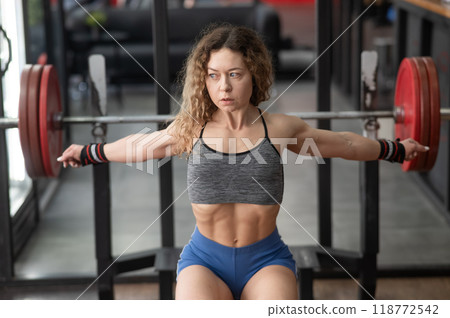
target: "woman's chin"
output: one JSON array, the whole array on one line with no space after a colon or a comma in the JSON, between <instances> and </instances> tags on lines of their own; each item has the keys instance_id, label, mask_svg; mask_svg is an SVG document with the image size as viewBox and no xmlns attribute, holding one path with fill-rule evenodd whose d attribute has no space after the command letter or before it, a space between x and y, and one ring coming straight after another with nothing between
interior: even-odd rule
<instances>
[{"instance_id":1,"label":"woman's chin","mask_svg":"<svg viewBox=\"0 0 450 318\"><path fill-rule=\"evenodd\" d=\"M230 113L240 109L240 108L233 105L226 105L224 106L222 105L218 108L221 110L225 112L230 112Z\"/></svg>"}]
</instances>

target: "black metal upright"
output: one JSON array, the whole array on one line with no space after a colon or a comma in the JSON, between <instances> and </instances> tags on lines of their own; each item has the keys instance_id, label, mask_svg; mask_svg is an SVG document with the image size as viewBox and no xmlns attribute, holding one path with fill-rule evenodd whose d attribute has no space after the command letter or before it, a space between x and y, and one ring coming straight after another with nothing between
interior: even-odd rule
<instances>
[{"instance_id":1,"label":"black metal upright","mask_svg":"<svg viewBox=\"0 0 450 318\"><path fill-rule=\"evenodd\" d=\"M362 45L363 39L362 35L363 17L356 19L362 12L362 1L355 1L353 4L354 6L352 11L354 12L353 18L352 18L355 22L352 27L353 39L354 39L352 47L352 64L353 64L351 69L353 73L352 76L352 84L353 100L352 102L354 110L360 110L361 92L360 86L361 84L361 54L363 47Z\"/></svg>"},{"instance_id":2,"label":"black metal upright","mask_svg":"<svg viewBox=\"0 0 450 318\"><path fill-rule=\"evenodd\" d=\"M52 5L51 9L55 23L55 25L59 25L61 27L55 31L55 37L57 45L58 51L57 49L58 71L59 81L61 89L61 94L63 107L63 111L66 116L70 116L69 108L68 93L68 85L67 54L67 41L66 37L67 33L65 27L65 14L63 5L63 1L57 1L57 4ZM68 141L70 138L70 129L66 129L65 136Z\"/></svg>"},{"instance_id":3,"label":"black metal upright","mask_svg":"<svg viewBox=\"0 0 450 318\"><path fill-rule=\"evenodd\" d=\"M331 49L332 53L332 78L334 83L341 86L342 80L342 52L343 48L342 47L343 43L341 38L340 40L336 41ZM332 38L335 39L341 34L342 30L342 17L343 13L341 9L342 5L342 0L336 0L332 2L333 13L332 18Z\"/></svg>"},{"instance_id":4,"label":"black metal upright","mask_svg":"<svg viewBox=\"0 0 450 318\"><path fill-rule=\"evenodd\" d=\"M360 244L361 256L361 263L359 273L360 283L363 288L359 287L359 299L371 299L375 297L377 270L377 255L379 251L379 165L378 160L360 162L360 199L361 203L360 218L360 230L361 240ZM362 89L362 97L360 103L362 111L376 110L376 98L377 90L376 85L368 85L363 82ZM373 52L363 52L365 54L361 60L366 65L362 66L365 77L371 78L376 78L377 68L371 69L367 65L376 65L377 55ZM364 134L371 139L377 139L377 134L379 126L376 118L372 118L365 121ZM368 61L375 59L375 64ZM373 102L365 103L369 100ZM371 98L367 98L368 94Z\"/></svg>"},{"instance_id":5,"label":"black metal upright","mask_svg":"<svg viewBox=\"0 0 450 318\"><path fill-rule=\"evenodd\" d=\"M0 281L9 281L14 275L14 268L13 263L14 261L13 252L12 227L10 213L9 186L8 160L7 155L7 148L5 134L5 130L0 130L0 177L1 175L0 184Z\"/></svg>"},{"instance_id":6,"label":"black metal upright","mask_svg":"<svg viewBox=\"0 0 450 318\"><path fill-rule=\"evenodd\" d=\"M405 11L397 6L395 6L396 18L397 20L394 26L395 41L396 45L394 47L394 63L393 68L397 70L402 60L406 55L406 47L404 39L407 37L407 15Z\"/></svg>"},{"instance_id":7,"label":"black metal upright","mask_svg":"<svg viewBox=\"0 0 450 318\"><path fill-rule=\"evenodd\" d=\"M370 161L360 163L360 189L361 211L360 215L361 229L361 247L362 256L360 268L360 280L361 286L365 289L359 288L359 299L371 299L375 296L377 272L377 256L379 249L379 165L378 161Z\"/></svg>"},{"instance_id":8,"label":"black metal upright","mask_svg":"<svg viewBox=\"0 0 450 318\"><path fill-rule=\"evenodd\" d=\"M55 44L54 31L56 31L54 27L52 24L54 20L52 18L52 14L50 5L50 1L46 0L48 1L43 1L44 24L45 40L46 45L47 63L50 64L54 64L55 62L55 50L54 52Z\"/></svg>"},{"instance_id":9,"label":"black metal upright","mask_svg":"<svg viewBox=\"0 0 450 318\"><path fill-rule=\"evenodd\" d=\"M95 213L94 217L95 225L95 241L97 265L97 274L101 275L97 281L97 284L99 299L104 300L110 300L114 299L113 284L113 279L114 275L113 268L107 269L112 262L111 218L110 178L109 167L109 163L102 164L93 166L94 184L94 207Z\"/></svg>"},{"instance_id":10,"label":"black metal upright","mask_svg":"<svg viewBox=\"0 0 450 318\"><path fill-rule=\"evenodd\" d=\"M328 246L332 246L331 201L331 161L325 158L325 164L318 165L318 196L319 218L319 241L321 245ZM321 56L315 66L316 89L317 111L330 111L331 58L331 53L328 51ZM316 0L316 33L317 53L318 55L327 49L331 42L331 1L327 0ZM318 129L331 129L330 120L322 120L318 122Z\"/></svg>"},{"instance_id":11,"label":"black metal upright","mask_svg":"<svg viewBox=\"0 0 450 318\"><path fill-rule=\"evenodd\" d=\"M14 275L14 264L12 229L12 223L10 215L9 183L9 174L7 150L6 137L6 130L0 128L0 281L6 281L12 279ZM4 117L3 100L3 93L2 78L0 78L0 118Z\"/></svg>"},{"instance_id":12,"label":"black metal upright","mask_svg":"<svg viewBox=\"0 0 450 318\"><path fill-rule=\"evenodd\" d=\"M157 114L170 114L170 97L164 89L169 90L170 86L169 76L168 43L168 14L166 1L162 0L153 0L152 16L153 42L155 55L154 60L155 78L158 84L155 83L156 87L156 92ZM172 162L169 161L161 166L159 172L160 200L160 212L164 213L161 217L161 223L162 247L174 247L173 204L173 191L172 168ZM173 273L170 271L159 271L160 299L173 299ZM159 129L164 128L160 124Z\"/></svg>"},{"instance_id":13,"label":"black metal upright","mask_svg":"<svg viewBox=\"0 0 450 318\"><path fill-rule=\"evenodd\" d=\"M115 271L115 267L111 265L113 261L112 254L111 219L111 203L110 174L109 163L98 164L93 166L94 188L94 205L95 241L98 279L97 284L99 299L106 300L114 299L114 291L113 287ZM103 58L95 66L89 63L90 73L92 115L97 116L106 114L106 109L102 108L99 96L103 96L107 93L102 90L107 88L100 86L101 78L105 79L106 75L100 63L105 63ZM106 133L107 127L103 124L94 124L92 131L96 143L106 142Z\"/></svg>"},{"instance_id":14,"label":"black metal upright","mask_svg":"<svg viewBox=\"0 0 450 318\"><path fill-rule=\"evenodd\" d=\"M23 25L23 29L24 43L30 43L29 20L28 22L29 10L28 1L26 0L22 0L22 7ZM25 62L28 64L32 64L36 63L36 61L32 61L31 58L31 45L25 45Z\"/></svg>"},{"instance_id":15,"label":"black metal upright","mask_svg":"<svg viewBox=\"0 0 450 318\"><path fill-rule=\"evenodd\" d=\"M350 71L352 62L351 57L352 59L351 50L352 45L351 36L351 32L347 30L347 32L344 32L341 39L339 40L342 44L341 57L341 87L343 91L347 94L351 94L351 75L352 75ZM347 28L351 24L352 0L342 0L341 4L341 8L342 20L341 18L342 27L341 32Z\"/></svg>"}]
</instances>

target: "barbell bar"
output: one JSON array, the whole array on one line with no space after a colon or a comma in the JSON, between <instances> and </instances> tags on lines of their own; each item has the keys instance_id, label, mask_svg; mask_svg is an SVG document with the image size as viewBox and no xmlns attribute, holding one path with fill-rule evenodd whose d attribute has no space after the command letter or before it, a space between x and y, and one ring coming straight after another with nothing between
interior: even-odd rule
<instances>
[{"instance_id":1,"label":"barbell bar","mask_svg":"<svg viewBox=\"0 0 450 318\"><path fill-rule=\"evenodd\" d=\"M27 172L31 178L46 177L57 177L61 166L56 159L62 153L62 131L65 125L80 124L118 124L170 122L174 117L170 115L116 116L83 116L63 117L59 89L59 84L55 68L51 65L27 65L22 72L20 84L19 113L19 118L0 118L0 129L18 128ZM424 171L429 170L433 167L437 154L441 120L450 120L450 109L440 108L439 86L436 68L431 58L427 57L405 58L401 63L397 77L395 96L395 106L393 110L365 111L296 112L286 114L308 120L388 118L393 118L395 122L396 136L402 139L410 137L430 147L430 151L420 155L415 160L404 163L402 168L406 171Z\"/></svg>"},{"instance_id":2,"label":"barbell bar","mask_svg":"<svg viewBox=\"0 0 450 318\"><path fill-rule=\"evenodd\" d=\"M83 124L122 124L145 123L156 123L169 122L173 120L175 116L169 115L158 115L126 116L81 116L63 117L59 114L54 116L54 122L57 127L61 127L66 125ZM287 115L299 117L303 119L310 120L344 119L362 119L374 117L377 118L391 118L395 117L395 112L391 111L351 111L333 112L296 112L286 113ZM0 129L18 128L19 118L0 118ZM444 116L450 116L450 110L447 115L444 112Z\"/></svg>"},{"instance_id":3,"label":"barbell bar","mask_svg":"<svg viewBox=\"0 0 450 318\"><path fill-rule=\"evenodd\" d=\"M54 116L54 122L57 127L62 127L67 125L88 124L124 124L147 123L160 123L171 122L175 117L171 115L145 115L123 116L70 116L62 117L62 113ZM332 111L310 112L290 112L284 114L297 117L307 120L330 120L382 118L393 118L397 124L403 122L403 117L401 107L395 106L393 111L388 110L372 111ZM19 118L0 118L0 129L5 129L18 128ZM440 120L450 120L450 108L444 108L440 109Z\"/></svg>"}]
</instances>

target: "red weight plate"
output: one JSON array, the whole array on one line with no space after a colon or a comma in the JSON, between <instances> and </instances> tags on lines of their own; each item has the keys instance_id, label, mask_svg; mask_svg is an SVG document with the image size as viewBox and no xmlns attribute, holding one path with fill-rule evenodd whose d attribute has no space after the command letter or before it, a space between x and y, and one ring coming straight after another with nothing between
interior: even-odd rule
<instances>
[{"instance_id":1,"label":"red weight plate","mask_svg":"<svg viewBox=\"0 0 450 318\"><path fill-rule=\"evenodd\" d=\"M52 65L45 65L42 74L40 88L39 121L40 119L40 140L42 160L44 167L45 173L47 177L57 177L61 168L61 164L56 159L62 152L62 130L55 127L54 120L55 115L61 112L62 110L60 94L60 89L56 71Z\"/></svg>"},{"instance_id":2,"label":"red weight plate","mask_svg":"<svg viewBox=\"0 0 450 318\"><path fill-rule=\"evenodd\" d=\"M430 106L429 85L428 80L427 69L424 63L421 59L417 57L418 58L412 58L413 62L414 62L419 75L420 99L420 118L421 122L420 127L420 137L418 141L421 144L426 146L429 144L430 122ZM425 171L427 153L422 152L418 152L416 164L414 168L415 171Z\"/></svg>"},{"instance_id":3,"label":"red weight plate","mask_svg":"<svg viewBox=\"0 0 450 318\"><path fill-rule=\"evenodd\" d=\"M36 178L45 176L44 168L43 166L41 154L39 132L40 134L39 123L39 94L41 78L43 67L44 66L36 64L32 66L30 75L29 79L28 92L28 134L31 152L31 156L34 168L34 174L31 178Z\"/></svg>"},{"instance_id":4,"label":"red weight plate","mask_svg":"<svg viewBox=\"0 0 450 318\"><path fill-rule=\"evenodd\" d=\"M429 144L430 149L427 153L427 157L425 169L430 171L434 165L437 155L439 146L440 130L441 119L440 116L440 92L438 74L434 63L431 57L423 57L422 59L425 63L428 75L429 84L430 90L430 119L431 117Z\"/></svg>"},{"instance_id":5,"label":"red weight plate","mask_svg":"<svg viewBox=\"0 0 450 318\"><path fill-rule=\"evenodd\" d=\"M18 124L20 141L24 159L25 167L28 174L31 178L35 174L32 162L31 156L31 152L28 135L28 123L27 125L28 117L28 91L29 77L31 70L31 65L25 65L21 74L20 85L19 110L18 114L19 116L19 120Z\"/></svg>"},{"instance_id":6,"label":"red weight plate","mask_svg":"<svg viewBox=\"0 0 450 318\"><path fill-rule=\"evenodd\" d=\"M420 98L418 73L411 59L406 58L402 60L397 76L395 95L395 106L402 107L404 112L404 121L395 124L396 136L402 140L408 138L412 138L419 141L420 135ZM402 169L405 171L413 171L416 160L406 161L402 164Z\"/></svg>"}]
</instances>

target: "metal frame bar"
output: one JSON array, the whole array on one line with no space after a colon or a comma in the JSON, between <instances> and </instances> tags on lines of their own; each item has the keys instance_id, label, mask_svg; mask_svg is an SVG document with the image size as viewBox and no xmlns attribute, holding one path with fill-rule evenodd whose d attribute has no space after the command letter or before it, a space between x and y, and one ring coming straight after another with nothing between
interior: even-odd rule
<instances>
[{"instance_id":1,"label":"metal frame bar","mask_svg":"<svg viewBox=\"0 0 450 318\"><path fill-rule=\"evenodd\" d=\"M55 32L55 36L57 44L58 49L59 57L57 57L58 73L60 85L62 105L63 110L66 115L68 115L70 110L69 111L68 83L67 56L67 31L65 27L65 13L64 8L63 1L57 1L56 6L57 6L53 13L55 17L56 22L63 27L56 31ZM70 131L67 131L65 136L68 141L70 138Z\"/></svg>"},{"instance_id":2,"label":"metal frame bar","mask_svg":"<svg viewBox=\"0 0 450 318\"><path fill-rule=\"evenodd\" d=\"M10 214L9 180L9 172L6 137L6 133L4 130L0 130L0 176L2 176L0 179L0 281L7 281L12 279L14 275L14 262L13 247L12 224L12 220ZM3 100L3 93L2 78L0 78L0 117L4 117Z\"/></svg>"},{"instance_id":3,"label":"metal frame bar","mask_svg":"<svg viewBox=\"0 0 450 318\"><path fill-rule=\"evenodd\" d=\"M379 164L378 160L359 162L360 206L360 251L359 276L362 287L358 288L359 299L369 300L375 297L377 272L377 255L379 251ZM360 81L359 93L360 99L360 104L359 108L363 111L374 109L376 104L377 86L369 88L364 81ZM360 53L360 68L363 74L376 78L377 68L373 69L364 66L373 64L377 65L378 56L369 52ZM376 118L370 118L366 120L364 127L364 135L373 140L377 140L379 125ZM372 101L366 104L366 100Z\"/></svg>"},{"instance_id":4,"label":"metal frame bar","mask_svg":"<svg viewBox=\"0 0 450 318\"><path fill-rule=\"evenodd\" d=\"M170 97L163 88L170 88L168 50L168 12L166 0L154 0L152 9L153 45L155 49L154 63L155 77L159 83L156 87L156 96L157 110L158 114L170 114ZM172 161L169 161L159 168L160 205L161 221L161 240L163 248L170 248L174 246L174 209L172 204L173 198ZM173 285L174 279L172 271L161 270L159 273L159 283L160 299L173 299ZM164 124L160 122L159 129L164 128Z\"/></svg>"},{"instance_id":5,"label":"metal frame bar","mask_svg":"<svg viewBox=\"0 0 450 318\"><path fill-rule=\"evenodd\" d=\"M113 262L112 255L111 217L111 208L110 179L109 164L102 164L93 167L94 190L94 203L95 243L95 251L97 263L97 274L100 275L98 279L97 284L99 299L104 300L113 300L114 298L113 280L114 276L114 267L107 268Z\"/></svg>"},{"instance_id":6,"label":"metal frame bar","mask_svg":"<svg viewBox=\"0 0 450 318\"><path fill-rule=\"evenodd\" d=\"M379 161L375 160L376 161L360 162L359 176L360 190L360 240L361 262L359 269L359 276L361 284L364 288L358 288L359 299L369 300L375 297L377 270L377 255L379 251ZM377 133L378 125L376 120L369 120L365 125L364 130L367 136L372 139L377 139Z\"/></svg>"},{"instance_id":7,"label":"metal frame bar","mask_svg":"<svg viewBox=\"0 0 450 318\"><path fill-rule=\"evenodd\" d=\"M333 82L340 86L342 82L342 67L341 63L342 59L342 41L336 41L332 48L332 78ZM343 14L341 8L342 4L342 0L333 0L332 3L333 14L332 19L332 38L334 39L338 37L343 31L342 26L342 16Z\"/></svg>"},{"instance_id":8,"label":"metal frame bar","mask_svg":"<svg viewBox=\"0 0 450 318\"><path fill-rule=\"evenodd\" d=\"M406 11L394 5L397 19L397 23L395 23L394 27L395 43L397 44L394 48L394 63L393 67L398 68L404 56L405 56L406 48L405 40L408 32L406 25L407 20Z\"/></svg>"},{"instance_id":9,"label":"metal frame bar","mask_svg":"<svg viewBox=\"0 0 450 318\"><path fill-rule=\"evenodd\" d=\"M34 63L31 59L31 45L28 45L30 40L29 29L28 12L29 10L28 5L28 1L26 0L22 0L22 8L23 28L24 35L25 51L25 59L26 63Z\"/></svg>"},{"instance_id":10,"label":"metal frame bar","mask_svg":"<svg viewBox=\"0 0 450 318\"><path fill-rule=\"evenodd\" d=\"M319 241L321 245L328 246L332 246L332 229L331 206L332 202L331 173L332 168L330 159L325 159L325 164L318 166L318 207L319 211L318 222ZM331 93L331 52L329 51L322 55L316 64L315 72L316 82L316 103L318 111L330 111ZM317 32L316 38L317 54L325 51L331 42L331 1L327 0L317 0L315 8L316 12L316 22ZM330 120L323 120L318 123L318 128L330 130L331 126Z\"/></svg>"},{"instance_id":11,"label":"metal frame bar","mask_svg":"<svg viewBox=\"0 0 450 318\"><path fill-rule=\"evenodd\" d=\"M361 92L360 88L361 82L360 75L361 77L361 54L363 47L363 24L364 16L359 19L356 19L360 14L363 10L362 1L356 1L352 3L353 7L352 14L352 20L356 20L351 30L353 34L352 57L352 66L351 71L353 71L352 78L352 89L353 105L353 109L360 109Z\"/></svg>"},{"instance_id":12,"label":"metal frame bar","mask_svg":"<svg viewBox=\"0 0 450 318\"><path fill-rule=\"evenodd\" d=\"M340 41L342 46L341 57L342 57L341 64L341 70L345 70L341 72L341 88L345 94L351 94L351 58L351 47L352 45L351 32L345 32L342 36ZM341 6L342 24L342 30L346 29L351 23L352 0L342 0ZM319 21L316 20L319 27L320 25ZM328 44L332 42L330 41Z\"/></svg>"},{"instance_id":13,"label":"metal frame bar","mask_svg":"<svg viewBox=\"0 0 450 318\"><path fill-rule=\"evenodd\" d=\"M53 20L52 18L52 14L50 6L50 1L48 0L43 0L44 26L46 51L48 64L54 64L55 60L55 54L54 50L55 46L54 35L54 28L52 25Z\"/></svg>"}]
</instances>

